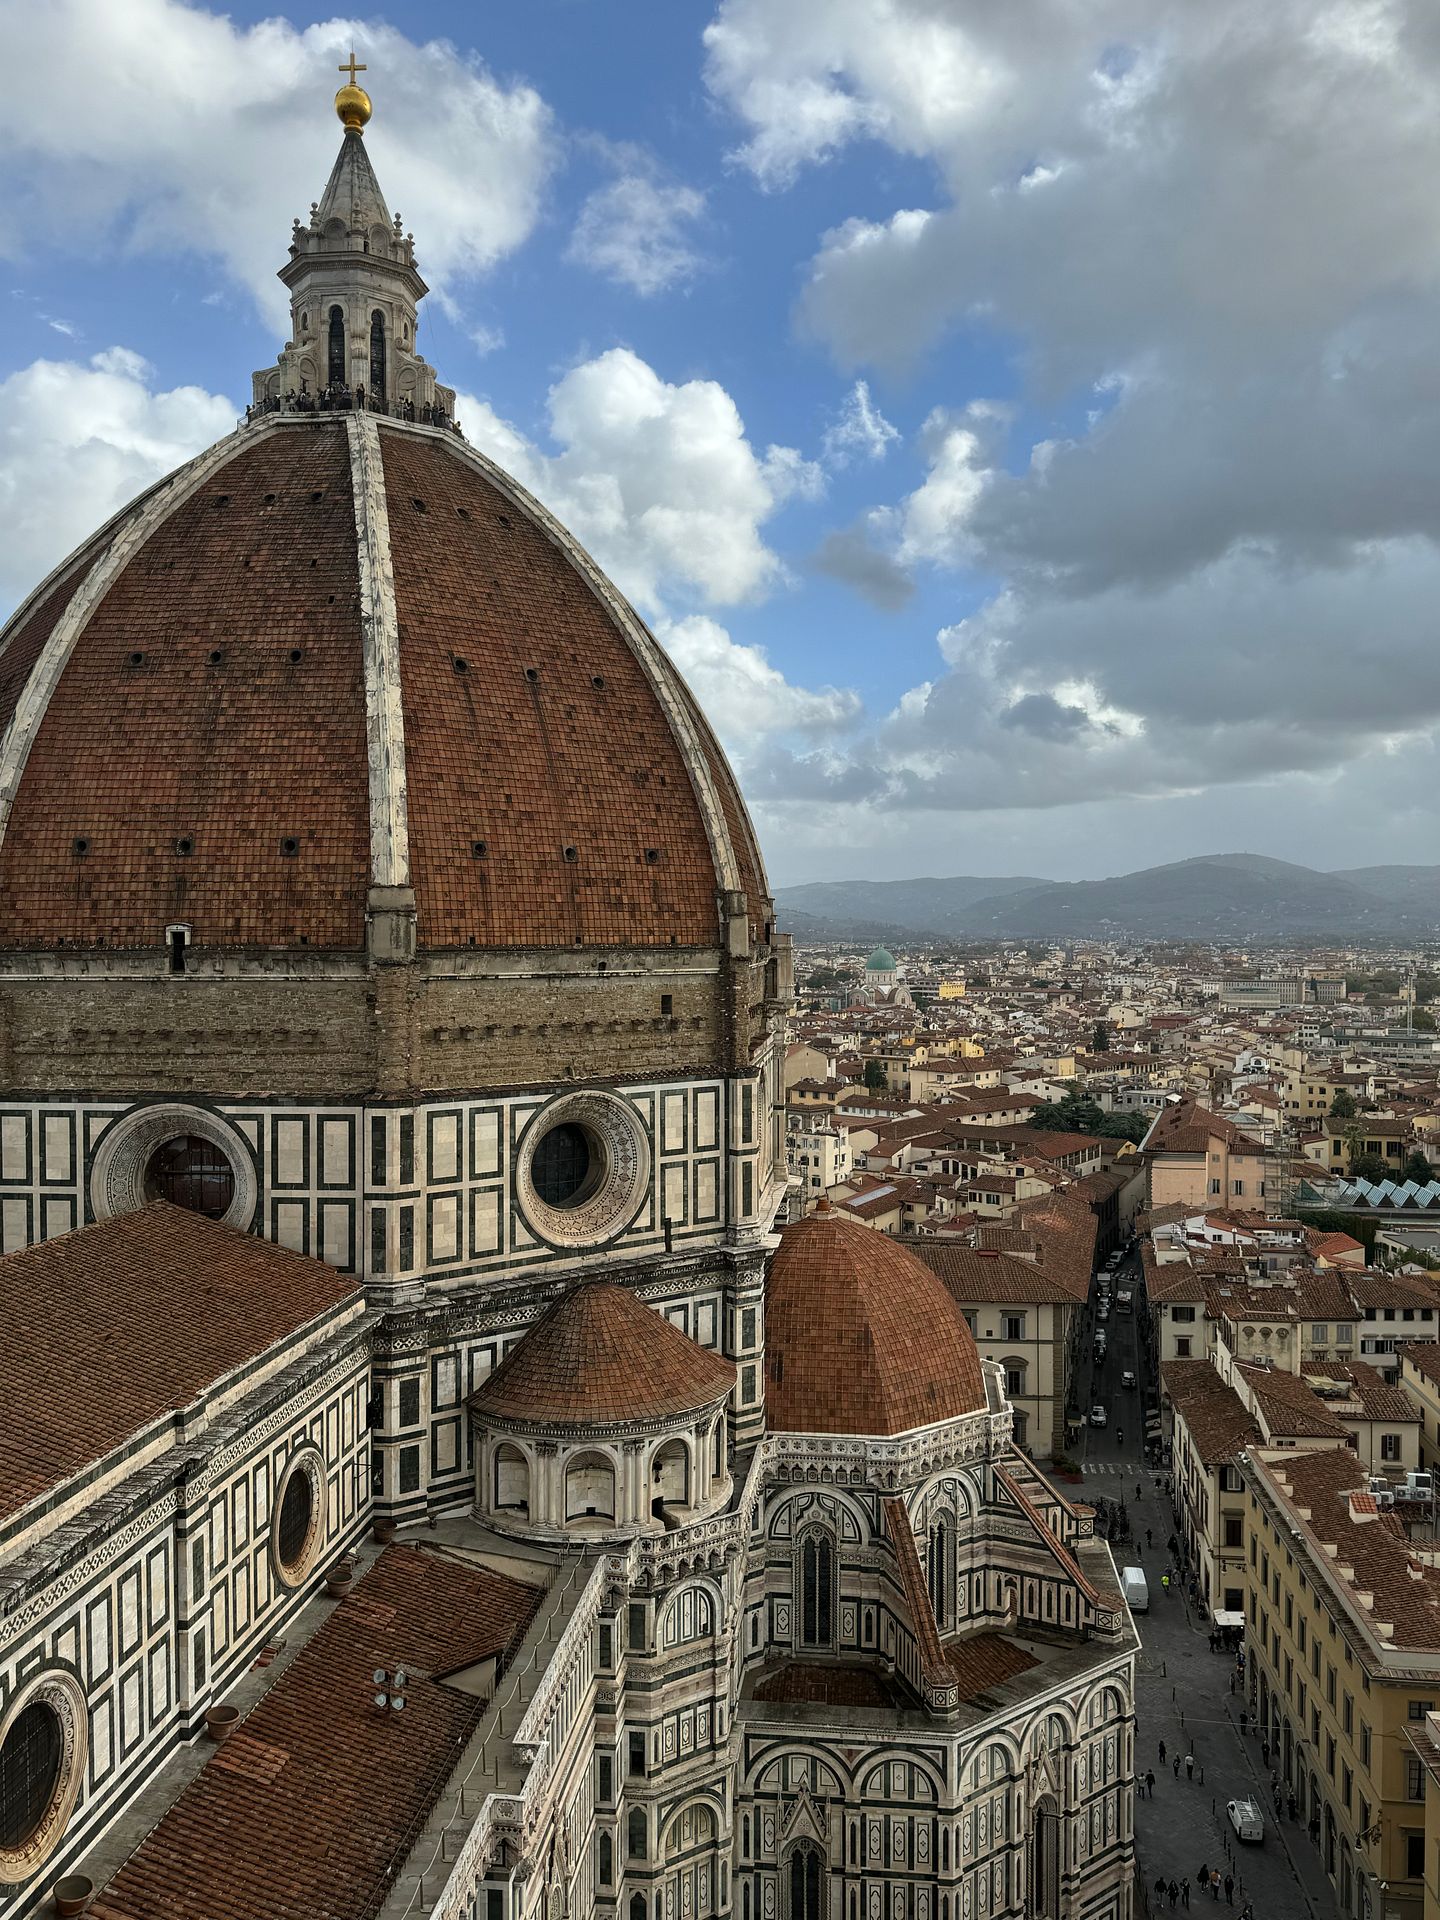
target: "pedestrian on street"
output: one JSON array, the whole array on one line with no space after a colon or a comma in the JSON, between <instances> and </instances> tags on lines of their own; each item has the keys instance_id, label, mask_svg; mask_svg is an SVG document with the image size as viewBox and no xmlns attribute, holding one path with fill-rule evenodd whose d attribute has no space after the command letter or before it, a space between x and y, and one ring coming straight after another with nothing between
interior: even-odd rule
<instances>
[{"instance_id":1,"label":"pedestrian on street","mask_svg":"<svg viewBox=\"0 0 1440 1920\"><path fill-rule=\"evenodd\" d=\"M1200 1888L1204 1889L1208 1883L1209 1873L1208 1864L1202 1864L1197 1876L1197 1883Z\"/></svg>"},{"instance_id":2,"label":"pedestrian on street","mask_svg":"<svg viewBox=\"0 0 1440 1920\"><path fill-rule=\"evenodd\" d=\"M1155 1782L1155 1775L1153 1771L1147 1770L1145 1780L1148 1796L1153 1800L1153 1789Z\"/></svg>"},{"instance_id":3,"label":"pedestrian on street","mask_svg":"<svg viewBox=\"0 0 1440 1920\"><path fill-rule=\"evenodd\" d=\"M1210 1880L1212 1899L1218 1903L1221 1881L1221 1877L1218 1869L1213 1869L1211 1873Z\"/></svg>"},{"instance_id":4,"label":"pedestrian on street","mask_svg":"<svg viewBox=\"0 0 1440 1920\"><path fill-rule=\"evenodd\" d=\"M1262 1765L1269 1766L1270 1753L1268 1740L1262 1742Z\"/></svg>"},{"instance_id":5,"label":"pedestrian on street","mask_svg":"<svg viewBox=\"0 0 1440 1920\"><path fill-rule=\"evenodd\" d=\"M1176 1905L1179 1893L1179 1885L1172 1876L1168 1884L1168 1892L1171 1908L1174 1909Z\"/></svg>"},{"instance_id":6,"label":"pedestrian on street","mask_svg":"<svg viewBox=\"0 0 1440 1920\"><path fill-rule=\"evenodd\" d=\"M1227 1904L1233 1905L1233 1899L1234 1881L1233 1876L1227 1873L1224 1882Z\"/></svg>"},{"instance_id":7,"label":"pedestrian on street","mask_svg":"<svg viewBox=\"0 0 1440 1920\"><path fill-rule=\"evenodd\" d=\"M1248 1717L1247 1710L1242 1707L1239 1717L1240 1729L1242 1737L1246 1734Z\"/></svg>"},{"instance_id":8,"label":"pedestrian on street","mask_svg":"<svg viewBox=\"0 0 1440 1920\"><path fill-rule=\"evenodd\" d=\"M1188 1779L1193 1781L1195 1764L1193 1752L1188 1752L1185 1757L1185 1766Z\"/></svg>"},{"instance_id":9,"label":"pedestrian on street","mask_svg":"<svg viewBox=\"0 0 1440 1920\"><path fill-rule=\"evenodd\" d=\"M1152 1528L1146 1527L1146 1541L1147 1549L1153 1546L1153 1537Z\"/></svg>"},{"instance_id":10,"label":"pedestrian on street","mask_svg":"<svg viewBox=\"0 0 1440 1920\"><path fill-rule=\"evenodd\" d=\"M1156 1877L1155 1888L1157 1906L1164 1896L1166 1885L1165 1876L1162 1874Z\"/></svg>"},{"instance_id":11,"label":"pedestrian on street","mask_svg":"<svg viewBox=\"0 0 1440 1920\"><path fill-rule=\"evenodd\" d=\"M1166 1758L1166 1743L1162 1737L1158 1744L1158 1752L1159 1764L1163 1766Z\"/></svg>"},{"instance_id":12,"label":"pedestrian on street","mask_svg":"<svg viewBox=\"0 0 1440 1920\"><path fill-rule=\"evenodd\" d=\"M1181 1888L1182 1901L1184 1908L1188 1910L1190 1903L1190 1883L1188 1877L1182 1879Z\"/></svg>"},{"instance_id":13,"label":"pedestrian on street","mask_svg":"<svg viewBox=\"0 0 1440 1920\"><path fill-rule=\"evenodd\" d=\"M1174 1758L1173 1764L1174 1778L1178 1781L1181 1762L1181 1756L1177 1753Z\"/></svg>"}]
</instances>

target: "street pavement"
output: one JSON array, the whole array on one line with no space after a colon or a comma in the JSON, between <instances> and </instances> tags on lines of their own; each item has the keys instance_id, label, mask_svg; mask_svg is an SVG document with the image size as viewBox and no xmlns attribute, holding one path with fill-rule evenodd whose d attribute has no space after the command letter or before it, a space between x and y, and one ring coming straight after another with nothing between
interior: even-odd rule
<instances>
[{"instance_id":1,"label":"street pavement","mask_svg":"<svg viewBox=\"0 0 1440 1920\"><path fill-rule=\"evenodd\" d=\"M1071 1497L1125 1501L1134 1542L1112 1548L1117 1566L1141 1565L1151 1592L1150 1612L1135 1616L1143 1647L1136 1668L1136 1768L1141 1783L1148 1769L1156 1776L1152 1795L1140 1787L1136 1801L1137 1848L1148 1913L1158 1913L1155 1879L1190 1880L1191 1907L1198 1905L1198 1876L1201 1865L1234 1875L1233 1911L1253 1902L1256 1920L1329 1920L1339 1911L1316 1852L1300 1824L1276 1816L1257 1736L1238 1731L1245 1690L1233 1654L1210 1653L1208 1619L1180 1592L1178 1581L1166 1597L1159 1580L1169 1558L1165 1544L1177 1527L1162 1475L1143 1467L1141 1442L1146 1365L1136 1318L1114 1308L1108 1322L1108 1353L1102 1367L1091 1369L1089 1339L1080 1371L1089 1376L1079 1400L1086 1414L1096 1399L1107 1405L1108 1425L1103 1429L1086 1427L1078 1452L1085 1482ZM1240 1843L1229 1826L1225 1803L1236 1797L1253 1797L1262 1810L1266 1829L1261 1844ZM1112 1283L1112 1298L1138 1274L1129 1260ZM1137 1389L1120 1388L1125 1368L1137 1373ZM1193 1776L1183 1764L1187 1753L1194 1757ZM1217 1907L1227 1907L1222 1884ZM1147 1526L1154 1545L1144 1545Z\"/></svg>"}]
</instances>

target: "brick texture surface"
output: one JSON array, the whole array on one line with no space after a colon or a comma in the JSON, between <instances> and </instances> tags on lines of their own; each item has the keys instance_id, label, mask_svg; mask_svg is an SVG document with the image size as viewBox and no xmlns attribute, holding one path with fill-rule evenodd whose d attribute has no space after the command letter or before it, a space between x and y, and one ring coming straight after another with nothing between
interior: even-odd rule
<instances>
[{"instance_id":1,"label":"brick texture surface","mask_svg":"<svg viewBox=\"0 0 1440 1920\"><path fill-rule=\"evenodd\" d=\"M8 727L25 686L47 641L85 578L95 556L88 553L67 575L52 585L49 591L10 632L0 652L0 737Z\"/></svg>"},{"instance_id":2,"label":"brick texture surface","mask_svg":"<svg viewBox=\"0 0 1440 1920\"><path fill-rule=\"evenodd\" d=\"M475 1413L518 1421L571 1426L652 1418L698 1411L731 1391L736 1373L731 1363L701 1347L622 1286L597 1281L572 1288L549 1309L469 1399Z\"/></svg>"},{"instance_id":3,"label":"brick texture surface","mask_svg":"<svg viewBox=\"0 0 1440 1920\"><path fill-rule=\"evenodd\" d=\"M786 1228L769 1270L766 1293L766 1400L769 1425L782 1431L890 1436L983 1409L987 1401L977 1348L958 1306L930 1270L892 1239L825 1207Z\"/></svg>"},{"instance_id":4,"label":"brick texture surface","mask_svg":"<svg viewBox=\"0 0 1440 1920\"><path fill-rule=\"evenodd\" d=\"M714 946L718 931L715 871L701 809L674 735L641 668L609 614L560 551L477 472L430 441L382 428L405 710L411 859L422 946L671 944Z\"/></svg>"},{"instance_id":5,"label":"brick texture surface","mask_svg":"<svg viewBox=\"0 0 1440 1920\"><path fill-rule=\"evenodd\" d=\"M0 1259L0 1326L26 1329L26 1338L11 1345L0 1409L0 1518L7 1517L162 1416L192 1403L209 1385L356 1293L354 1283L318 1262L161 1202Z\"/></svg>"},{"instance_id":6,"label":"brick texture surface","mask_svg":"<svg viewBox=\"0 0 1440 1920\"><path fill-rule=\"evenodd\" d=\"M163 947L167 923L190 923L198 946L362 947L369 862L368 785L355 530L345 433L339 422L317 430L277 433L247 446L161 524L112 586L81 635L39 728L0 855L0 947ZM288 858L280 843L293 835L298 850Z\"/></svg>"},{"instance_id":7,"label":"brick texture surface","mask_svg":"<svg viewBox=\"0 0 1440 1920\"><path fill-rule=\"evenodd\" d=\"M459 1564L421 1547L387 1548L351 1597L343 1601L111 1881L92 1909L93 1920L273 1920L279 1916L363 1920L378 1912L413 1836L435 1803L486 1703L446 1685L443 1677L517 1643L538 1606L541 1591L489 1571ZM376 1666L407 1669L406 1709L397 1715L374 1708L372 1675Z\"/></svg>"}]
</instances>

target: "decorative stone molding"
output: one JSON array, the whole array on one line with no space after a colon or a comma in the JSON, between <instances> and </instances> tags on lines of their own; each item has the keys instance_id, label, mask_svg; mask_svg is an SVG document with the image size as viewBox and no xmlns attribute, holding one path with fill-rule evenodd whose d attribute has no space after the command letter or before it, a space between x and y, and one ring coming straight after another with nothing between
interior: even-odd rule
<instances>
[{"instance_id":1,"label":"decorative stone molding","mask_svg":"<svg viewBox=\"0 0 1440 1920\"><path fill-rule=\"evenodd\" d=\"M253 1155L242 1134L220 1115L207 1107L166 1101L136 1107L107 1126L94 1152L89 1174L89 1200L94 1217L102 1220L146 1205L145 1176L152 1154L167 1141L185 1134L197 1136L220 1148L230 1168L234 1186L233 1197L221 1223L245 1232L254 1225L260 1187Z\"/></svg>"},{"instance_id":2,"label":"decorative stone molding","mask_svg":"<svg viewBox=\"0 0 1440 1920\"><path fill-rule=\"evenodd\" d=\"M618 1096L598 1089L561 1094L536 1111L526 1124L514 1157L514 1198L530 1230L547 1245L560 1251L600 1247L618 1238L633 1222L650 1191L651 1147L648 1132L634 1105ZM540 1142L553 1128L568 1124L583 1128L592 1151L602 1158L598 1183L579 1205L568 1207L547 1203L536 1190L532 1176L533 1161Z\"/></svg>"},{"instance_id":3,"label":"decorative stone molding","mask_svg":"<svg viewBox=\"0 0 1440 1920\"><path fill-rule=\"evenodd\" d=\"M83 1782L88 1751L88 1719L83 1691L77 1678L67 1669L56 1667L41 1670L15 1692L0 1719L0 1750L23 1712L41 1705L55 1716L60 1736L60 1761L51 1797L38 1822L18 1846L0 1851L0 1885L23 1883L45 1862L61 1841Z\"/></svg>"}]
</instances>

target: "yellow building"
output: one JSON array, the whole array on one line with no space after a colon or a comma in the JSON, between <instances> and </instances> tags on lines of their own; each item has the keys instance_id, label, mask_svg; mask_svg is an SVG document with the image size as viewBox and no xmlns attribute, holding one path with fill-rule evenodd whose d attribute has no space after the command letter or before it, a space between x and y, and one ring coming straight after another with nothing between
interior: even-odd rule
<instances>
[{"instance_id":1,"label":"yellow building","mask_svg":"<svg viewBox=\"0 0 1440 1920\"><path fill-rule=\"evenodd\" d=\"M1399 1385L1420 1418L1419 1467L1434 1470L1440 1467L1440 1344L1429 1342L1415 1342L1400 1349L1401 1367Z\"/></svg>"},{"instance_id":2,"label":"yellow building","mask_svg":"<svg viewBox=\"0 0 1440 1920\"><path fill-rule=\"evenodd\" d=\"M961 979L942 981L939 988L939 998L943 1001L957 1000L966 997L966 982Z\"/></svg>"},{"instance_id":3,"label":"yellow building","mask_svg":"<svg viewBox=\"0 0 1440 1920\"><path fill-rule=\"evenodd\" d=\"M1378 1512L1363 1466L1345 1447L1309 1452L1252 1448L1239 1459L1246 1492L1246 1636L1249 1704L1287 1792L1296 1795L1301 1833L1316 1847L1342 1914L1364 1920L1435 1920L1433 1818L1427 1859L1426 1762L1415 1745L1440 1702L1440 1581L1435 1547L1408 1541L1395 1516Z\"/></svg>"}]
</instances>

